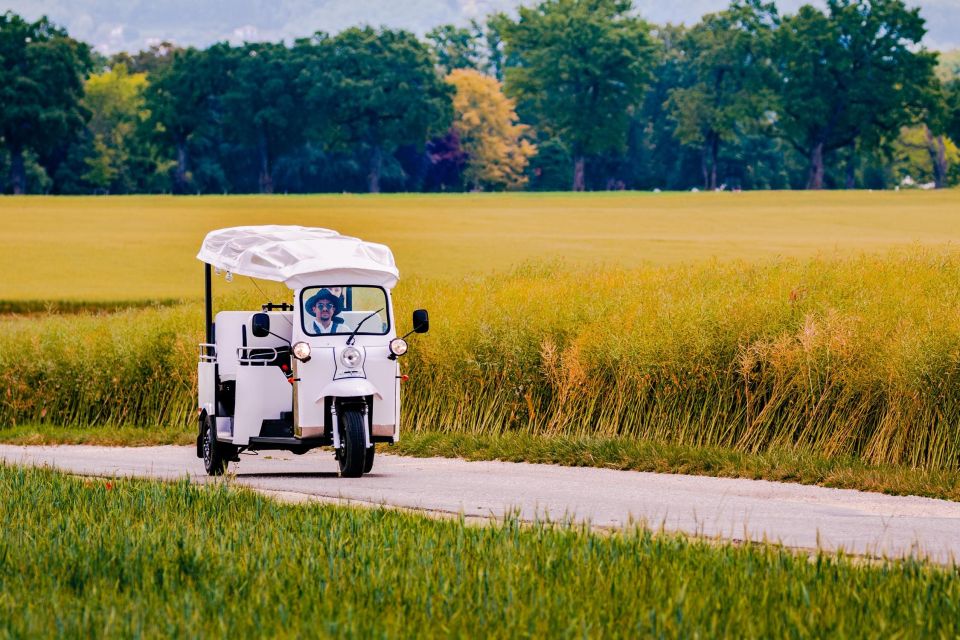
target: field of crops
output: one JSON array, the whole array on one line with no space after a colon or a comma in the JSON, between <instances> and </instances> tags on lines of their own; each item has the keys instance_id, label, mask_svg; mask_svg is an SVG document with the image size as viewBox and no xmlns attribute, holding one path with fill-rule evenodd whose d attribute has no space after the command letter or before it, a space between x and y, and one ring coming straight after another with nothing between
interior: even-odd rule
<instances>
[{"instance_id":1,"label":"field of crops","mask_svg":"<svg viewBox=\"0 0 960 640\"><path fill-rule=\"evenodd\" d=\"M5 301L150 301L202 297L201 270L195 256L203 237L210 229L247 224L294 224L326 227L392 246L403 278L447 279L508 269L526 262L562 258L577 267L599 264L629 268L715 259L760 262L774 258L870 252L916 244L941 246L960 243L960 191L939 192L701 193L492 194L364 196L5 198L0 202L0 309ZM401 281L401 293L415 295Z\"/></svg>"},{"instance_id":2,"label":"field of crops","mask_svg":"<svg viewBox=\"0 0 960 640\"><path fill-rule=\"evenodd\" d=\"M480 527L381 510L362 510L322 506L285 506L255 494L229 489L111 479L79 479L42 471L0 466L0 513L4 513L4 535L0 537L0 636L9 637L397 637L851 637L952 637L960 633L960 581L956 572L912 561L871 563L819 554L810 558L767 546L716 545L636 530L604 535L564 526L522 526L514 521Z\"/></svg>"},{"instance_id":3,"label":"field of crops","mask_svg":"<svg viewBox=\"0 0 960 640\"><path fill-rule=\"evenodd\" d=\"M0 296L15 304L42 305L44 290L79 305L138 298L147 289L187 298L200 291L200 265L193 257L204 229L240 222L297 222L330 226L394 244L404 279L397 294L402 327L415 305L432 311L432 333L416 338L405 360L404 430L485 436L505 434L630 439L748 453L793 449L832 458L954 472L960 467L960 253L947 241L959 236L960 193L649 195L411 197L11 200L31 226L6 207L3 222L17 221L14 247L30 247L60 224L67 238L37 270L20 270ZM194 299L165 307L131 308L108 314L62 313L0 317L0 425L127 426L193 429L196 347L202 331L200 303ZM220 308L257 308L266 294L278 300L286 290L240 278L215 283ZM138 209L120 220L124 203L135 203ZM752 260L709 259L742 255L752 249ZM107 269L126 250L128 263ZM382 219L383 234L370 232Z\"/></svg>"},{"instance_id":4,"label":"field of crops","mask_svg":"<svg viewBox=\"0 0 960 640\"><path fill-rule=\"evenodd\" d=\"M417 338L404 363L412 381L405 386L405 429L482 434L513 432L549 435L626 437L752 452L795 446L829 456L854 456L869 462L902 464L929 469L957 469L960 458L960 254L947 250L909 250L876 257L783 260L761 266L708 264L595 271L588 280L578 270L546 265L526 266L496 277L466 277L453 282L414 280L398 314L403 322L415 301L434 312L431 334ZM189 424L194 414L196 344L201 339L201 304L191 303L160 309L131 310L109 315L64 314L2 321L0 384L5 389L0 418L7 425L43 422L68 425ZM255 309L260 293L240 288L227 304Z\"/></svg>"}]
</instances>

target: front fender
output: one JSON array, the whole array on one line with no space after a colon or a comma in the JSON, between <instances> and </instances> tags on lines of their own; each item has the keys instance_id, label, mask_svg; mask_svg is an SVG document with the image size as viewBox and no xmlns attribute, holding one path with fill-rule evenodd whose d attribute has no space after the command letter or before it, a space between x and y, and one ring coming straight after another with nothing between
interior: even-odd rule
<instances>
[{"instance_id":1,"label":"front fender","mask_svg":"<svg viewBox=\"0 0 960 640\"><path fill-rule=\"evenodd\" d=\"M383 400L382 395L372 383L365 379L359 378L354 379L343 379L334 381L326 385L320 392L320 396L316 399L315 403L321 403L325 397L354 397L373 396L378 399Z\"/></svg>"}]
</instances>

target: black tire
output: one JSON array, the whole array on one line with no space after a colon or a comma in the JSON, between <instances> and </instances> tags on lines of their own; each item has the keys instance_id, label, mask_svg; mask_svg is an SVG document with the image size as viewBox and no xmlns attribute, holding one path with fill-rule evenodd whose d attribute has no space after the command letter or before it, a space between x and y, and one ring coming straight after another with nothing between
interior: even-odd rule
<instances>
[{"instance_id":1,"label":"black tire","mask_svg":"<svg viewBox=\"0 0 960 640\"><path fill-rule=\"evenodd\" d=\"M211 416L207 416L202 441L202 451L205 471L211 476L218 476L223 474L227 470L228 464L228 456L224 446L216 440L216 419Z\"/></svg>"},{"instance_id":2,"label":"black tire","mask_svg":"<svg viewBox=\"0 0 960 640\"><path fill-rule=\"evenodd\" d=\"M356 478L361 477L364 471L365 460L364 415L357 409L346 409L340 415L340 432L341 447L338 456L340 471L342 477Z\"/></svg>"},{"instance_id":3,"label":"black tire","mask_svg":"<svg viewBox=\"0 0 960 640\"><path fill-rule=\"evenodd\" d=\"M363 473L369 473L372 469L374 463L375 451L375 444L371 443L371 446L365 450L365 456L363 469Z\"/></svg>"}]
</instances>

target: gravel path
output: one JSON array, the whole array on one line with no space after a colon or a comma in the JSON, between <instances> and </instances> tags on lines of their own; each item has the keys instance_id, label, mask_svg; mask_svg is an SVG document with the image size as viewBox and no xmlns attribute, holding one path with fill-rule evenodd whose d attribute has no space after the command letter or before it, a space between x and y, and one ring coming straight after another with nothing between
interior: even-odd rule
<instances>
[{"instance_id":1,"label":"gravel path","mask_svg":"<svg viewBox=\"0 0 960 640\"><path fill-rule=\"evenodd\" d=\"M339 479L332 454L317 450L300 457L284 452L261 452L260 456L244 455L230 467L237 483L290 500L318 500L393 506L475 518L498 517L515 510L526 520L539 519L589 521L594 527L613 528L641 521L651 527L734 540L765 540L803 549L845 550L849 553L896 557L917 555L945 564L960 559L960 503L917 497L902 497L774 482L497 462L471 462L455 459L378 456L372 473L360 479ZM52 466L75 474L170 479L188 476L197 481L207 481L192 447L119 448L86 446L31 447L0 445L0 459L10 463Z\"/></svg>"}]
</instances>

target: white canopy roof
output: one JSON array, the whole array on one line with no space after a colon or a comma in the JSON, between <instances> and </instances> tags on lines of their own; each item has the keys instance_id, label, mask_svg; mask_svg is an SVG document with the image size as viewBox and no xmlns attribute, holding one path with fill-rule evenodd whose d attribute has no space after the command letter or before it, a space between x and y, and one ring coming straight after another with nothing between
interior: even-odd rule
<instances>
[{"instance_id":1,"label":"white canopy roof","mask_svg":"<svg viewBox=\"0 0 960 640\"><path fill-rule=\"evenodd\" d=\"M399 276L392 253L387 246L341 235L329 229L294 226L265 225L227 228L208 232L197 256L199 260L234 274L282 282L292 289L321 284L338 284L375 285L391 288L395 286Z\"/></svg>"}]
</instances>

